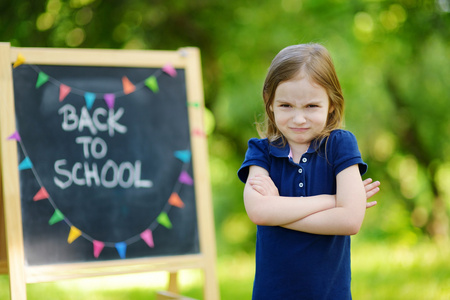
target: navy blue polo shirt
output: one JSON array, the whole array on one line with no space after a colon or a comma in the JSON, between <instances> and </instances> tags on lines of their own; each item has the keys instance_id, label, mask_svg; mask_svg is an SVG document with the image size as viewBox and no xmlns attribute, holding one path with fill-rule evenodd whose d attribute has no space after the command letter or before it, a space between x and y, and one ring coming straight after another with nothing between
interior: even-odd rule
<instances>
[{"instance_id":1,"label":"navy blue polo shirt","mask_svg":"<svg viewBox=\"0 0 450 300\"><path fill-rule=\"evenodd\" d=\"M350 282L351 278L350 261L350 236L319 235L296 231L276 226L261 226L257 225L256 267L253 291L253 299L257 300L290 299L331 299L335 300L344 299L351 299ZM243 163L238 172L239 179L245 183L247 179L250 166L255 165L267 169L281 196L311 196L323 194L336 194L336 175L343 170L358 163L361 175L366 172L367 166L362 160L355 137L351 132L343 130L334 130L330 135L327 142L322 142L316 151L313 142L298 164L289 157L290 149L288 145L278 147L272 144L266 139L253 139L249 140L247 152Z\"/></svg>"}]
</instances>

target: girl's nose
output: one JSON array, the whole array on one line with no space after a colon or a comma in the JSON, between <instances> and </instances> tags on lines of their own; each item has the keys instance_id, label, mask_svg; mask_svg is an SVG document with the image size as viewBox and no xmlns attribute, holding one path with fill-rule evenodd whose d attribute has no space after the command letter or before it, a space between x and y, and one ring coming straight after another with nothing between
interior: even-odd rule
<instances>
[{"instance_id":1,"label":"girl's nose","mask_svg":"<svg viewBox=\"0 0 450 300\"><path fill-rule=\"evenodd\" d=\"M296 112L293 118L293 122L297 124L302 124L306 122L306 119L303 113L299 112Z\"/></svg>"}]
</instances>

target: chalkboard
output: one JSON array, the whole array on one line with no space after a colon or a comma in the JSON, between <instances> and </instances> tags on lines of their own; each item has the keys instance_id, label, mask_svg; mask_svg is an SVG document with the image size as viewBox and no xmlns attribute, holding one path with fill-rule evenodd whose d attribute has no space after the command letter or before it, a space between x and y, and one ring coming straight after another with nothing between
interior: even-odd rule
<instances>
[{"instance_id":1,"label":"chalkboard","mask_svg":"<svg viewBox=\"0 0 450 300\"><path fill-rule=\"evenodd\" d=\"M24 64L13 69L14 92L17 129L21 145L18 149L19 163L29 159L32 167L20 170L20 182L25 253L26 262L31 265L139 257L199 253L194 186L179 179L182 174L193 181L192 170L189 158L190 140L184 70L176 70L174 78L160 69L150 68L126 68L28 65ZM83 235L71 243L67 242L71 225L81 231ZM147 229L151 230L153 242L152 248L139 235ZM167 203L173 192L182 200L183 208ZM98 257L94 256L93 240L103 243L104 247ZM62 212L64 219L49 226L49 221L56 211ZM44 187L50 198L33 201L34 196ZM134 85L134 92L125 95L123 80ZM156 91L145 84L148 78L153 78L158 86ZM113 95L114 105L105 101L106 95ZM63 85L69 93L59 102L59 95L65 91ZM93 104L86 98L86 93L92 93ZM161 223L157 220L162 216L167 217Z\"/></svg>"},{"instance_id":2,"label":"chalkboard","mask_svg":"<svg viewBox=\"0 0 450 300\"><path fill-rule=\"evenodd\" d=\"M26 283L103 275L156 271L170 271L173 276L179 269L196 268L204 271L204 296L208 299L219 299L215 270L215 241L208 165L207 144L203 121L203 97L199 51L195 48L183 48L171 51L34 48L15 48L6 43L0 43L0 86L1 188L5 220L5 235L7 248L11 293L11 299L26 299Z\"/></svg>"}]
</instances>

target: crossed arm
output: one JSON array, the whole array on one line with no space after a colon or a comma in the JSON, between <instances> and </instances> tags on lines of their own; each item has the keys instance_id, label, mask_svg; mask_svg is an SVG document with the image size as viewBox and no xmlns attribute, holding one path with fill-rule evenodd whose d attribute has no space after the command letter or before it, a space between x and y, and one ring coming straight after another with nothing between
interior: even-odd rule
<instances>
[{"instance_id":1,"label":"crossed arm","mask_svg":"<svg viewBox=\"0 0 450 300\"><path fill-rule=\"evenodd\" d=\"M356 234L360 229L364 216L366 208L376 205L376 201L369 202L365 201L376 194L379 190L379 181L374 182L370 179L362 181L359 173L358 166L354 165L340 172L337 176L337 188L336 195L320 195L308 197L285 197L279 196L278 190L265 169L257 166L251 166L244 190L244 201L248 217L257 225L280 226L295 230L317 234L334 235L349 235Z\"/></svg>"}]
</instances>

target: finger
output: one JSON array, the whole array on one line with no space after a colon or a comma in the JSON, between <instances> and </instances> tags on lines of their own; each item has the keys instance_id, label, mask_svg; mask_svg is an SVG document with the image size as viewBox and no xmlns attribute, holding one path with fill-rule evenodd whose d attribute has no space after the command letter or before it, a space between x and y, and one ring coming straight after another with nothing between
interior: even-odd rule
<instances>
[{"instance_id":1,"label":"finger","mask_svg":"<svg viewBox=\"0 0 450 300\"><path fill-rule=\"evenodd\" d=\"M379 181L375 181L377 182L374 182L370 184L365 185L365 188L366 192L367 192L376 188L380 186L380 182Z\"/></svg>"},{"instance_id":2,"label":"finger","mask_svg":"<svg viewBox=\"0 0 450 300\"><path fill-rule=\"evenodd\" d=\"M373 207L376 205L377 205L377 201L373 201L371 202L367 202L366 205L366 209Z\"/></svg>"},{"instance_id":3,"label":"finger","mask_svg":"<svg viewBox=\"0 0 450 300\"><path fill-rule=\"evenodd\" d=\"M369 191L366 191L366 199L369 199L370 198L380 191L380 188L378 187L375 188Z\"/></svg>"},{"instance_id":4,"label":"finger","mask_svg":"<svg viewBox=\"0 0 450 300\"><path fill-rule=\"evenodd\" d=\"M251 185L252 189L254 190L260 194L264 196L266 195L266 190L262 187L258 185Z\"/></svg>"},{"instance_id":5,"label":"finger","mask_svg":"<svg viewBox=\"0 0 450 300\"><path fill-rule=\"evenodd\" d=\"M373 181L372 178L368 178L363 181L364 186L368 185L369 184Z\"/></svg>"}]
</instances>

